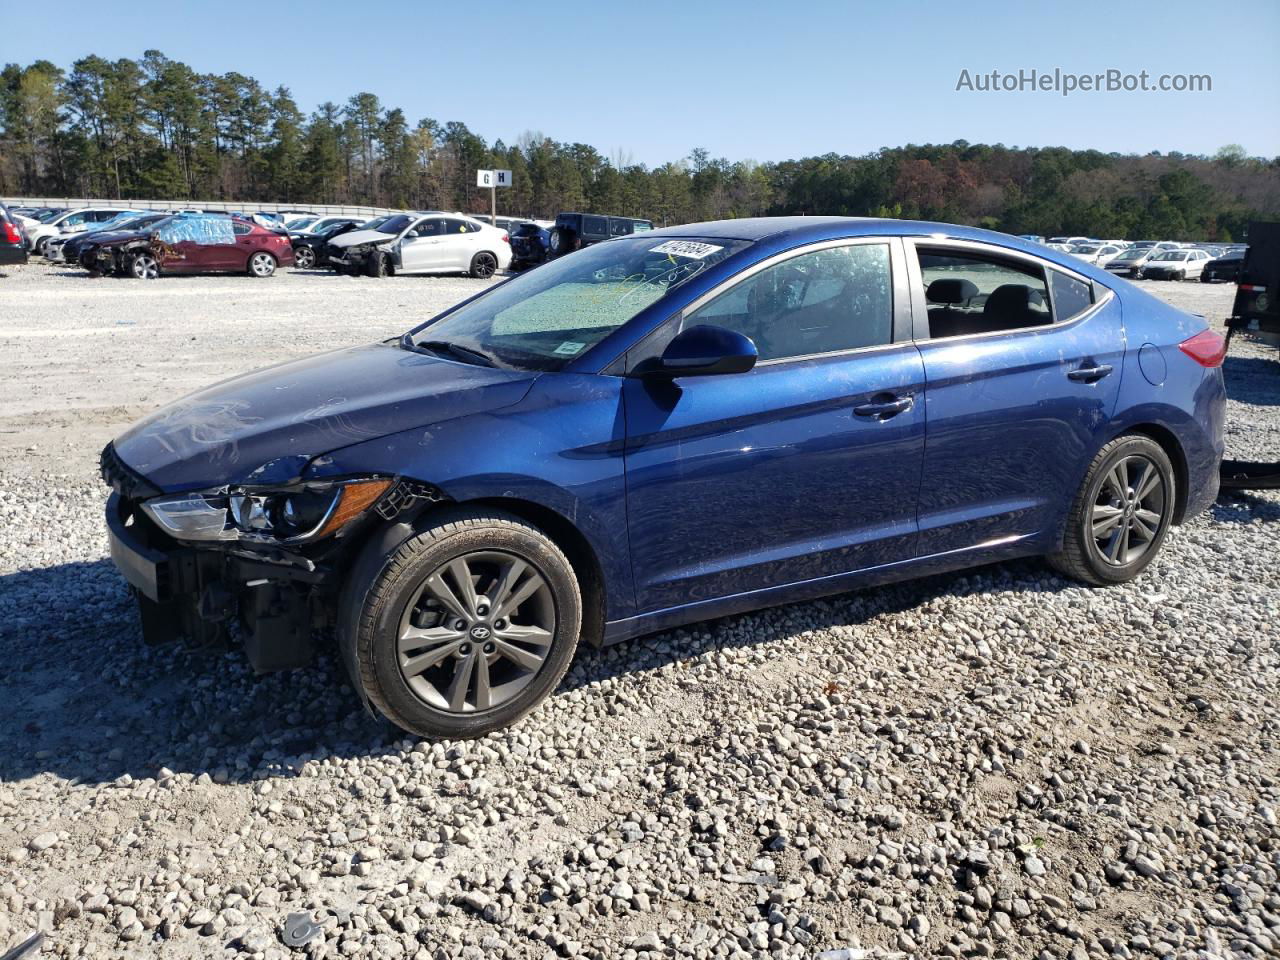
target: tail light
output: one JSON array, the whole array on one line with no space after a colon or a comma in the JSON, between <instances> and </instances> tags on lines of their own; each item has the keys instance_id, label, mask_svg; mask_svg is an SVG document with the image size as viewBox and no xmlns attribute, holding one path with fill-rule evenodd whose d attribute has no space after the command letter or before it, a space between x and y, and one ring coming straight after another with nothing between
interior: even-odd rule
<instances>
[{"instance_id":1,"label":"tail light","mask_svg":"<svg viewBox=\"0 0 1280 960\"><path fill-rule=\"evenodd\" d=\"M21 244L21 238L16 227L10 222L5 220L0 222L3 227L4 238L7 243L16 244Z\"/></svg>"},{"instance_id":2,"label":"tail light","mask_svg":"<svg viewBox=\"0 0 1280 960\"><path fill-rule=\"evenodd\" d=\"M1223 336L1214 331L1207 329L1178 344L1179 349L1202 366L1208 368L1213 368L1221 365L1227 352L1227 342Z\"/></svg>"},{"instance_id":3,"label":"tail light","mask_svg":"<svg viewBox=\"0 0 1280 960\"><path fill-rule=\"evenodd\" d=\"M510 244L510 238L508 233L504 232L502 236L502 242Z\"/></svg>"}]
</instances>

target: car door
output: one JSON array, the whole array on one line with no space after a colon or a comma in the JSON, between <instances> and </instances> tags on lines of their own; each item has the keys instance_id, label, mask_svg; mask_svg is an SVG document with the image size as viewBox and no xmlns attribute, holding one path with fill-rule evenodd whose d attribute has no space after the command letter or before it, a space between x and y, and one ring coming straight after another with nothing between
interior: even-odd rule
<instances>
[{"instance_id":1,"label":"car door","mask_svg":"<svg viewBox=\"0 0 1280 960\"><path fill-rule=\"evenodd\" d=\"M923 454L922 361L910 338L902 246L897 239L862 239L812 245L774 257L695 302L641 348L656 352L681 328L703 323L727 327L753 338L761 357L749 373L661 380L629 376L624 384L627 503L637 601L641 610L654 610L833 575L910 558L915 546L915 494Z\"/></svg>"},{"instance_id":2,"label":"car door","mask_svg":"<svg viewBox=\"0 0 1280 960\"><path fill-rule=\"evenodd\" d=\"M458 218L446 218L444 222L445 226L445 241L442 245L442 255L441 268L450 271L469 271L472 258L479 249L479 240L480 232L475 224Z\"/></svg>"},{"instance_id":3,"label":"car door","mask_svg":"<svg viewBox=\"0 0 1280 960\"><path fill-rule=\"evenodd\" d=\"M444 219L436 217L423 219L411 227L400 240L400 272L427 272L439 269L443 258L444 230Z\"/></svg>"},{"instance_id":4,"label":"car door","mask_svg":"<svg viewBox=\"0 0 1280 960\"><path fill-rule=\"evenodd\" d=\"M931 555L1017 538L1054 537L1089 460L1104 440L1118 394L1125 348L1120 302L1106 286L1030 255L980 243L917 240L908 242L917 340L923 358L928 428L919 498L920 553Z\"/></svg>"}]
</instances>

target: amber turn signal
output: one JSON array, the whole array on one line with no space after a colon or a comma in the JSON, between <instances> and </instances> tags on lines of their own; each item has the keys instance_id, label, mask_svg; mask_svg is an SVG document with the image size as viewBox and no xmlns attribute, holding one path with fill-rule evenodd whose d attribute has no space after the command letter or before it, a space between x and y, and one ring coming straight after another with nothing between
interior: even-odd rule
<instances>
[{"instance_id":1,"label":"amber turn signal","mask_svg":"<svg viewBox=\"0 0 1280 960\"><path fill-rule=\"evenodd\" d=\"M389 479L375 479L377 480L357 481L344 485L340 490L338 502L333 511L316 536L322 537L333 533L361 514L380 498L393 482Z\"/></svg>"}]
</instances>

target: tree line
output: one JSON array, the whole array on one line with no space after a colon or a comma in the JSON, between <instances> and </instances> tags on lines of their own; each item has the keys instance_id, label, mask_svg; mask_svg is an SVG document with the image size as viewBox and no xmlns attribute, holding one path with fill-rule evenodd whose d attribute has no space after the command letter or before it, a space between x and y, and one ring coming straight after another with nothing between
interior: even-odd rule
<instances>
[{"instance_id":1,"label":"tree line","mask_svg":"<svg viewBox=\"0 0 1280 960\"><path fill-rule=\"evenodd\" d=\"M65 69L45 60L5 66L0 74L0 195L215 200L253 204L322 203L485 212L488 194L474 186L476 169L511 169L514 186L501 192L502 212L542 217L573 209L649 218L659 225L729 217L792 214L893 216L970 224L1021 234L1229 241L1241 237L1249 219L1280 219L1280 159L1250 157L1233 144L1210 157L1178 154L1127 155L1061 148L1023 148L967 143L891 147L858 156L831 154L770 163L714 158L703 148L656 167L639 164L622 154L607 158L589 144L559 142L529 131L512 143L488 142L459 121L416 120L365 91L341 104L325 102L306 117L285 86L270 90L242 73L206 74L150 49L138 60L86 56Z\"/></svg>"}]
</instances>

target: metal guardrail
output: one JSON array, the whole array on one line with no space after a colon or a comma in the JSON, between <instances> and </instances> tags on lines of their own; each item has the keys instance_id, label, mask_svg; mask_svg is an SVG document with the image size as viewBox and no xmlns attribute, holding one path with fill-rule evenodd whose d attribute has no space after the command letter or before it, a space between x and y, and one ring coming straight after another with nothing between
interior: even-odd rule
<instances>
[{"instance_id":1,"label":"metal guardrail","mask_svg":"<svg viewBox=\"0 0 1280 960\"><path fill-rule=\"evenodd\" d=\"M286 210L328 215L346 215L371 217L404 212L398 209L359 205L290 203L284 202L275 203L244 201L166 200L119 198L52 197L14 197L3 199L7 206L46 206L71 208L116 205L124 205L131 209L165 211L194 209L204 211L238 211L245 212Z\"/></svg>"}]
</instances>

